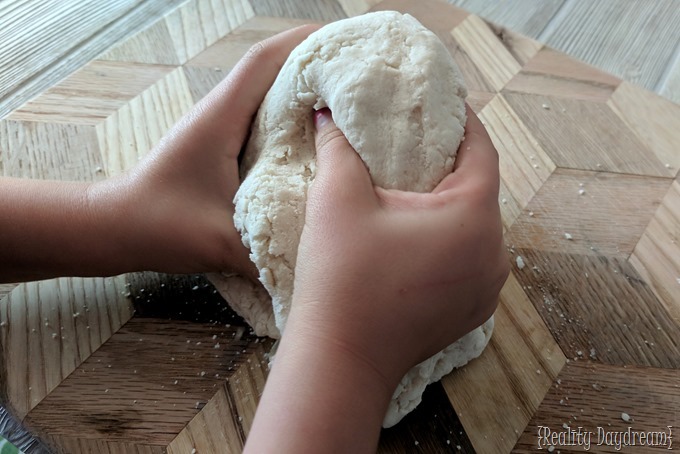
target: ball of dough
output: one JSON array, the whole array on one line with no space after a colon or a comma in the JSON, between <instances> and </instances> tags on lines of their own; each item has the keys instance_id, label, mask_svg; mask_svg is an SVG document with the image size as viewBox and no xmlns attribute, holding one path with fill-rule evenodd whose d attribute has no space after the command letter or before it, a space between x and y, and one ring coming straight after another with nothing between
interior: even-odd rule
<instances>
[{"instance_id":1,"label":"ball of dough","mask_svg":"<svg viewBox=\"0 0 680 454\"><path fill-rule=\"evenodd\" d=\"M325 107L331 108L334 121L366 164L374 184L382 187L421 192L430 191L452 170L456 152L464 134L466 89L459 69L440 40L411 16L385 10L332 23L312 34L290 54L257 114L241 167L242 184L236 195L234 222L259 271L263 288L238 276L210 275L211 280L232 305L254 328L256 334L278 338L284 329L291 303L298 245L304 222L307 189L315 176L315 154L313 110ZM488 342L493 324L492 320L414 368L404 377L395 393L384 422L385 428L395 424L418 404L427 385L479 355Z\"/></svg>"}]
</instances>

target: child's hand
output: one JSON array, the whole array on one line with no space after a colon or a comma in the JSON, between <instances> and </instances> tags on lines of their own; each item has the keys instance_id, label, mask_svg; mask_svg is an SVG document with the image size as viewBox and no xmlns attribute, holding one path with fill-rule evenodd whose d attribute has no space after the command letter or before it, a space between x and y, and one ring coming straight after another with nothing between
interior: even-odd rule
<instances>
[{"instance_id":1,"label":"child's hand","mask_svg":"<svg viewBox=\"0 0 680 454\"><path fill-rule=\"evenodd\" d=\"M180 273L206 271L231 270L254 277L257 273L233 224L233 199L240 183L237 158L247 138L251 122L259 106L292 49L318 26L304 26L280 34L255 45L221 83L186 115L139 165L126 175L94 186L91 190L92 197L105 207L111 202L120 209L120 222L127 226L127 234L119 237L128 251L132 251L132 268Z\"/></svg>"},{"instance_id":2,"label":"child's hand","mask_svg":"<svg viewBox=\"0 0 680 454\"><path fill-rule=\"evenodd\" d=\"M495 310L499 292L510 270L502 242L502 228L498 203L499 173L497 153L483 126L469 108L464 142L460 146L454 170L432 193L425 194L382 189L373 186L364 164L334 124L327 109L317 113L317 175L309 191L305 226L302 234L297 263L294 300L289 325L295 322L296 336L307 334L312 342L330 341L369 363L395 385L409 368L444 348L488 319Z\"/></svg>"}]
</instances>

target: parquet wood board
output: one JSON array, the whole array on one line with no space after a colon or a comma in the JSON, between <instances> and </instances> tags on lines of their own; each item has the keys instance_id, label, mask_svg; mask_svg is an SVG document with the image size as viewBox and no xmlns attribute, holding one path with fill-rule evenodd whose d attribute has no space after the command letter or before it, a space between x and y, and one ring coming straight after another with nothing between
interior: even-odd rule
<instances>
[{"instance_id":1,"label":"parquet wood board","mask_svg":"<svg viewBox=\"0 0 680 454\"><path fill-rule=\"evenodd\" d=\"M273 34L309 20L331 20L372 10L395 9L411 13L437 33L459 64L470 88L470 104L486 125L499 152L502 181L499 199L512 274L503 290L492 341L481 357L429 388L420 407L397 426L382 433L379 452L531 452L537 446L539 426L560 430L566 425L622 427L621 413L632 416L626 424L636 430L658 430L680 425L680 248L677 243L680 232L680 106L443 2L406 0L342 0L332 5L264 0L190 0L145 30L130 38L0 121L0 173L11 176L89 180L115 175L134 165L191 106L224 77L250 45ZM203 277L140 273L105 279L68 278L0 287L0 390L3 404L56 452L81 453L239 453L246 438L266 379L270 341L255 338ZM594 452L615 452L611 446L592 446ZM262 17L262 10L276 11L278 17Z\"/></svg>"}]
</instances>

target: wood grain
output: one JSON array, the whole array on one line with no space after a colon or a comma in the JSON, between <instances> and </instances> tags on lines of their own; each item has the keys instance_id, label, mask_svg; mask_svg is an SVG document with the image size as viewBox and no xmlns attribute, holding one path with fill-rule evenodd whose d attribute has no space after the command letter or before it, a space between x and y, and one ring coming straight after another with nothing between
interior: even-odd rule
<instances>
[{"instance_id":1,"label":"wood grain","mask_svg":"<svg viewBox=\"0 0 680 454\"><path fill-rule=\"evenodd\" d=\"M499 167L505 185L522 209L526 206L556 168L555 164L541 147L538 142L503 97L497 96L482 110L479 116L486 128L499 154Z\"/></svg>"},{"instance_id":2,"label":"wood grain","mask_svg":"<svg viewBox=\"0 0 680 454\"><path fill-rule=\"evenodd\" d=\"M423 25L431 30L441 38L444 34L448 34L468 17L469 13L461 9L453 7L447 7L442 0L428 0L415 2L407 0L384 0L372 7L371 11L395 10L406 14L410 14L420 21Z\"/></svg>"},{"instance_id":3,"label":"wood grain","mask_svg":"<svg viewBox=\"0 0 680 454\"><path fill-rule=\"evenodd\" d=\"M525 93L505 92L503 96L527 127L534 135L542 147L558 167L669 177L673 175L627 126L606 104Z\"/></svg>"},{"instance_id":4,"label":"wood grain","mask_svg":"<svg viewBox=\"0 0 680 454\"><path fill-rule=\"evenodd\" d=\"M243 444L248 436L253 423L257 406L264 390L266 379L269 372L269 362L271 358L269 354L272 350L274 343L271 339L265 339L255 348L250 356L229 378L226 386L231 406L238 415L238 423Z\"/></svg>"},{"instance_id":5,"label":"wood grain","mask_svg":"<svg viewBox=\"0 0 680 454\"><path fill-rule=\"evenodd\" d=\"M676 322L680 324L680 231L678 227L680 223L680 183L676 180L672 185L647 227L630 258L630 262L650 286Z\"/></svg>"},{"instance_id":6,"label":"wood grain","mask_svg":"<svg viewBox=\"0 0 680 454\"><path fill-rule=\"evenodd\" d=\"M625 121L628 126L650 149L661 163L670 171L671 175L677 175L680 169L680 155L678 142L676 134L680 127L680 106L665 99L653 95L625 81L616 89L608 103L614 112Z\"/></svg>"},{"instance_id":7,"label":"wood grain","mask_svg":"<svg viewBox=\"0 0 680 454\"><path fill-rule=\"evenodd\" d=\"M625 432L630 428L635 431L664 431L668 434L668 426L676 428L680 419L680 394L678 390L680 372L676 370L643 368L631 366L619 367L588 363L571 363L564 368L513 450L518 453L537 453L539 425L554 431L563 431L567 428L576 430L580 427L584 430L593 432L590 451L613 453L626 451L640 453L660 452L669 449L668 445L661 447L629 446L618 449L614 446L596 445L598 427L605 431ZM552 450L563 452L584 452L584 446L556 446ZM629 421L624 421L623 413L629 416ZM543 445L541 449L546 450L549 446Z\"/></svg>"},{"instance_id":8,"label":"wood grain","mask_svg":"<svg viewBox=\"0 0 680 454\"><path fill-rule=\"evenodd\" d=\"M94 127L85 125L49 123L4 120L0 122L0 153L2 175L16 177L66 180L73 181L91 181L103 178L103 174L96 169L102 169L103 163L99 150Z\"/></svg>"},{"instance_id":9,"label":"wood grain","mask_svg":"<svg viewBox=\"0 0 680 454\"><path fill-rule=\"evenodd\" d=\"M310 20L282 18L256 17L249 20L231 32L228 37L221 39L186 63L183 67L193 99L197 101L207 94L236 64L248 50L254 44L276 34L288 29L311 22Z\"/></svg>"},{"instance_id":10,"label":"wood grain","mask_svg":"<svg viewBox=\"0 0 680 454\"><path fill-rule=\"evenodd\" d=\"M487 24L497 37L516 60L523 66L527 64L544 46L539 42L519 34L514 31L507 29L490 22L487 22Z\"/></svg>"},{"instance_id":11,"label":"wood grain","mask_svg":"<svg viewBox=\"0 0 680 454\"><path fill-rule=\"evenodd\" d=\"M442 379L443 386L477 452L492 453L502 453L509 452L540 403L549 387L565 363L566 359L515 277L511 274L501 293L499 307L496 313L494 332L489 345L479 358Z\"/></svg>"},{"instance_id":12,"label":"wood grain","mask_svg":"<svg viewBox=\"0 0 680 454\"><path fill-rule=\"evenodd\" d=\"M498 200L501 212L501 216L503 227L503 233L505 233L512 225L522 212L522 208L516 199L506 183L504 178L502 176L500 180L499 195Z\"/></svg>"},{"instance_id":13,"label":"wood grain","mask_svg":"<svg viewBox=\"0 0 680 454\"><path fill-rule=\"evenodd\" d=\"M45 92L12 113L8 118L12 120L24 121L92 125L97 125L121 108L133 98L173 70L170 66L100 61L93 61Z\"/></svg>"},{"instance_id":14,"label":"wood grain","mask_svg":"<svg viewBox=\"0 0 680 454\"><path fill-rule=\"evenodd\" d=\"M116 0L103 5L95 1L56 1L12 0L3 2L0 6L0 60L4 63L0 72L0 119L24 103L70 74L114 44L151 23L186 0Z\"/></svg>"},{"instance_id":15,"label":"wood grain","mask_svg":"<svg viewBox=\"0 0 680 454\"><path fill-rule=\"evenodd\" d=\"M183 64L254 15L251 5L247 0L190 0L167 15L161 20L122 43L114 47L98 59L106 60L175 65Z\"/></svg>"},{"instance_id":16,"label":"wood grain","mask_svg":"<svg viewBox=\"0 0 680 454\"><path fill-rule=\"evenodd\" d=\"M486 23L476 16L469 16L451 32L453 37L468 54L495 91L500 91L513 76L519 72L521 68L520 64L513 56Z\"/></svg>"},{"instance_id":17,"label":"wood grain","mask_svg":"<svg viewBox=\"0 0 680 454\"><path fill-rule=\"evenodd\" d=\"M314 17L327 20L370 9L396 9L411 13L434 31L458 62L470 87L470 104L480 114L501 154L500 203L513 272L502 293L495 334L488 349L480 358L426 391L424 404L397 426L381 434L381 452L459 452L509 452L530 421L569 356L569 367L581 367L594 348L594 368L608 369L607 364L644 364L667 369L678 367L678 321L674 317L677 262L678 201L672 119L649 115L659 109L673 116L676 109L615 78L442 2L397 0L328 0L323 2L192 0L38 98L0 125L0 168L25 176L93 179L115 174L134 165L190 106L217 84L253 42ZM267 372L265 353L270 345L261 343L202 277L135 273L122 279L124 294L116 297L134 306L135 317L82 363L70 375L29 412L26 421L60 452L226 452L239 452L248 433ZM617 384L623 393L653 395L663 383L634 381ZM69 287L60 293L59 305L102 299L103 288L80 297ZM528 5L527 25L560 2ZM5 338L1 338L3 378L7 369ZM8 381L31 380L21 368ZM512 3L492 7L511 15ZM558 26L565 11L582 9L570 7L556 12ZM24 298L38 305L40 294L33 293ZM232 344L228 332L240 340L239 348L231 349ZM524 268L517 267L517 255L523 256ZM30 374L45 375L41 369L32 368ZM160 2L145 0L139 8ZM180 351L173 362L167 354ZM78 333L76 324L64 328ZM0 315L9 307L2 301ZM548 24L547 35L557 28Z\"/></svg>"},{"instance_id":18,"label":"wood grain","mask_svg":"<svg viewBox=\"0 0 680 454\"><path fill-rule=\"evenodd\" d=\"M645 0L630 0L622 4L615 0L603 0L596 2L585 0L574 0L566 3L563 11L542 38L549 45L576 58L597 66L605 71L652 90L654 89L673 55L680 40L680 30L677 26L680 21L680 10L674 0L662 0L651 3Z\"/></svg>"},{"instance_id":19,"label":"wood grain","mask_svg":"<svg viewBox=\"0 0 680 454\"><path fill-rule=\"evenodd\" d=\"M253 339L241 327L147 318L133 318L61 383L62 384L27 415L26 426L38 431L54 445L61 446L63 440L80 439L79 443L84 446L96 443L126 443L164 449L212 398L224 381L248 354Z\"/></svg>"},{"instance_id":20,"label":"wood grain","mask_svg":"<svg viewBox=\"0 0 680 454\"><path fill-rule=\"evenodd\" d=\"M195 416L167 447L167 454L184 454L193 452L222 453L228 454L241 452L244 444L243 435L239 429L232 410L225 386L220 386L217 392L199 413ZM219 420L219 424L214 423Z\"/></svg>"},{"instance_id":21,"label":"wood grain","mask_svg":"<svg viewBox=\"0 0 680 454\"><path fill-rule=\"evenodd\" d=\"M571 253L581 255L616 257L626 260L632 252L649 221L661 202L673 180L640 176L561 169L555 171L537 193L513 225L505 241L513 247L534 249L542 251Z\"/></svg>"},{"instance_id":22,"label":"wood grain","mask_svg":"<svg viewBox=\"0 0 680 454\"><path fill-rule=\"evenodd\" d=\"M553 18L560 7L564 4L564 0L545 0L541 1L527 0L506 1L472 0L448 0L448 2L497 24L506 27L531 38L537 38Z\"/></svg>"},{"instance_id":23,"label":"wood grain","mask_svg":"<svg viewBox=\"0 0 680 454\"><path fill-rule=\"evenodd\" d=\"M626 259L601 255L582 255L515 248L512 254L523 257L525 268L514 272L529 297L567 357L574 361L592 359L599 362L618 365L636 365L678 369L680 365L680 327ZM512 244L512 235L517 223L511 230L508 241Z\"/></svg>"},{"instance_id":24,"label":"wood grain","mask_svg":"<svg viewBox=\"0 0 680 454\"><path fill-rule=\"evenodd\" d=\"M64 55L64 51L71 49L75 40L79 40L83 34L92 34L109 21L111 16L118 16L132 9L139 4L141 0L131 0L112 2L102 5L86 2L81 3L74 12L72 3L53 1L40 2L3 2L0 6L0 17L2 17L2 39L0 39L0 54L7 69L0 74L0 98L3 98L15 88L21 79L21 73L36 73ZM35 31L34 27L40 23L39 17L45 22L40 27L42 31L43 42L34 42L24 39L25 35L21 28ZM55 25L62 23L64 28Z\"/></svg>"},{"instance_id":25,"label":"wood grain","mask_svg":"<svg viewBox=\"0 0 680 454\"><path fill-rule=\"evenodd\" d=\"M380 2L380 0L337 0L340 5L347 16L350 17L358 15L363 14L369 10L373 6Z\"/></svg>"},{"instance_id":26,"label":"wood grain","mask_svg":"<svg viewBox=\"0 0 680 454\"><path fill-rule=\"evenodd\" d=\"M125 323L132 315L130 302L125 296L124 278L119 277L111 279L93 279L65 278L18 285L0 304L0 339L2 348L1 381L5 383L2 390L7 392L3 397L8 403L13 413L21 419Z\"/></svg>"},{"instance_id":27,"label":"wood grain","mask_svg":"<svg viewBox=\"0 0 680 454\"><path fill-rule=\"evenodd\" d=\"M253 8L257 15L282 17L302 19L306 19L314 21L326 21L339 20L348 17L338 1L334 0L319 0L315 1L309 0L250 0Z\"/></svg>"},{"instance_id":28,"label":"wood grain","mask_svg":"<svg viewBox=\"0 0 680 454\"><path fill-rule=\"evenodd\" d=\"M534 94L539 94L562 98L606 102L622 80L615 77L548 47L544 47L525 63L521 71L506 85L505 90Z\"/></svg>"},{"instance_id":29,"label":"wood grain","mask_svg":"<svg viewBox=\"0 0 680 454\"><path fill-rule=\"evenodd\" d=\"M159 80L105 120L96 127L97 138L101 152L104 170L107 176L117 175L133 166L155 146L163 136L193 105L193 99L184 73L181 68L177 68Z\"/></svg>"},{"instance_id":30,"label":"wood grain","mask_svg":"<svg viewBox=\"0 0 680 454\"><path fill-rule=\"evenodd\" d=\"M6 295L12 291L18 284L19 283L6 283L4 284L0 284L0 301Z\"/></svg>"},{"instance_id":31,"label":"wood grain","mask_svg":"<svg viewBox=\"0 0 680 454\"><path fill-rule=\"evenodd\" d=\"M662 78L659 85L655 88L655 92L659 93L661 96L677 104L680 104L680 53L677 53L669 63L669 65L666 69L665 75Z\"/></svg>"}]
</instances>

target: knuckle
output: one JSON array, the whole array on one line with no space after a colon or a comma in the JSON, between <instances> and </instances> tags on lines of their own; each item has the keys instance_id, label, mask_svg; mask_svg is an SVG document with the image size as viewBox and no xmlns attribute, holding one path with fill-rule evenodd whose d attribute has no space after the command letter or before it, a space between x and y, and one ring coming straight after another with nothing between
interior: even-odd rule
<instances>
[{"instance_id":1,"label":"knuckle","mask_svg":"<svg viewBox=\"0 0 680 454\"><path fill-rule=\"evenodd\" d=\"M346 140L342 132L337 128L328 128L327 130L319 134L317 141L317 149L334 149L343 145Z\"/></svg>"},{"instance_id":2,"label":"knuckle","mask_svg":"<svg viewBox=\"0 0 680 454\"><path fill-rule=\"evenodd\" d=\"M252 45L248 50L245 56L246 59L251 60L258 60L267 58L268 52L267 40L263 41L260 41Z\"/></svg>"}]
</instances>

